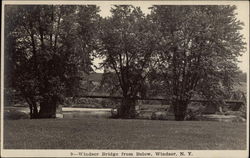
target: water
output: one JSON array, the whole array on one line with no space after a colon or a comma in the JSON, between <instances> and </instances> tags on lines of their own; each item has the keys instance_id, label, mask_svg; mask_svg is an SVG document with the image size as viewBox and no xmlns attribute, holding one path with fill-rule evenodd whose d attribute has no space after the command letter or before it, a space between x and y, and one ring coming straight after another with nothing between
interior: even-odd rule
<instances>
[{"instance_id":1,"label":"water","mask_svg":"<svg viewBox=\"0 0 250 158\"><path fill-rule=\"evenodd\" d=\"M63 107L62 110L61 114L63 115L63 118L82 118L87 117L104 118L109 118L111 115L111 109L107 109L89 108L79 108ZM27 107L5 107L5 112L16 111L22 112L27 114L28 116L29 114L29 108Z\"/></svg>"},{"instance_id":2,"label":"water","mask_svg":"<svg viewBox=\"0 0 250 158\"><path fill-rule=\"evenodd\" d=\"M103 118L109 118L111 116L111 112L109 111L76 111L72 112L63 112L63 118L81 118L88 117Z\"/></svg>"}]
</instances>

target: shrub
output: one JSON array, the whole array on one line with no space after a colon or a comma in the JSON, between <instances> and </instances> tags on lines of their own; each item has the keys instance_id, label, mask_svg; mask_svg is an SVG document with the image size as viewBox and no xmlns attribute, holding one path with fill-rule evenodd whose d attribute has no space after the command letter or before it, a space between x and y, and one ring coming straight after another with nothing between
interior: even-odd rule
<instances>
[{"instance_id":1,"label":"shrub","mask_svg":"<svg viewBox=\"0 0 250 158\"><path fill-rule=\"evenodd\" d=\"M19 111L13 110L9 110L5 112L4 113L4 119L12 120L23 119L29 119L30 118L29 114Z\"/></svg>"},{"instance_id":2,"label":"shrub","mask_svg":"<svg viewBox=\"0 0 250 158\"><path fill-rule=\"evenodd\" d=\"M151 118L153 120L167 120L167 112L165 111L155 111L157 112L153 112Z\"/></svg>"},{"instance_id":3,"label":"shrub","mask_svg":"<svg viewBox=\"0 0 250 158\"><path fill-rule=\"evenodd\" d=\"M200 103L195 102L191 103L188 105L187 112L185 119L186 120L200 120L200 117L203 113L205 109L205 106L201 103Z\"/></svg>"}]
</instances>

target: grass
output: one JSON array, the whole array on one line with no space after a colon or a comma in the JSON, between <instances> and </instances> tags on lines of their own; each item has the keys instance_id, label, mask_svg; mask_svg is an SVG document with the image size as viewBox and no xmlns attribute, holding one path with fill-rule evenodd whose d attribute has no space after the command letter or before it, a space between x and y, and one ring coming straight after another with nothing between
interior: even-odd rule
<instances>
[{"instance_id":1,"label":"grass","mask_svg":"<svg viewBox=\"0 0 250 158\"><path fill-rule=\"evenodd\" d=\"M236 150L246 150L246 123L233 123L201 121L187 121L183 122L167 121L141 120L100 119L96 118L83 118L81 119L52 119L30 120L4 120L4 148L7 149L146 149L164 149L173 150L177 149L196 150L202 149L219 150L225 149Z\"/></svg>"}]
</instances>

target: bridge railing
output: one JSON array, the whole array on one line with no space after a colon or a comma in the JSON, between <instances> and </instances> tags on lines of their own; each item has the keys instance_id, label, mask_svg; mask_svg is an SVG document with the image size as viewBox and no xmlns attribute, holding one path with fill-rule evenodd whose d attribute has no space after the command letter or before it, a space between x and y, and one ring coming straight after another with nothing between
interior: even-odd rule
<instances>
[{"instance_id":1,"label":"bridge railing","mask_svg":"<svg viewBox=\"0 0 250 158\"><path fill-rule=\"evenodd\" d=\"M114 99L121 99L124 97L120 96L111 96L97 95L99 96L95 95L79 95L81 96L77 96L75 97L88 98L99 98ZM171 99L165 98L152 98L148 97L146 98L142 98L139 97L135 99L138 100L148 100L163 101L171 101ZM230 104L236 103L237 104L244 104L244 102L240 100L223 100L225 103ZM212 102L211 100L201 99L191 99L190 102L196 102L207 103Z\"/></svg>"}]
</instances>

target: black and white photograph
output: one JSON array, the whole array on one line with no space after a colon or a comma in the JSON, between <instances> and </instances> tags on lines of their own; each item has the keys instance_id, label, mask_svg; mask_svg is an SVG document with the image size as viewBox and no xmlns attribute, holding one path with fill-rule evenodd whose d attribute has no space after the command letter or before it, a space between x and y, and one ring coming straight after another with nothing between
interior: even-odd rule
<instances>
[{"instance_id":1,"label":"black and white photograph","mask_svg":"<svg viewBox=\"0 0 250 158\"><path fill-rule=\"evenodd\" d=\"M15 1L7 0L2 2L1 39L1 157L121 157L196 158L214 156L221 158L247 158L249 153L249 49L249 1L129 1Z\"/></svg>"}]
</instances>

